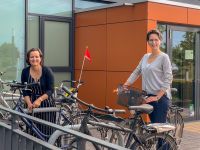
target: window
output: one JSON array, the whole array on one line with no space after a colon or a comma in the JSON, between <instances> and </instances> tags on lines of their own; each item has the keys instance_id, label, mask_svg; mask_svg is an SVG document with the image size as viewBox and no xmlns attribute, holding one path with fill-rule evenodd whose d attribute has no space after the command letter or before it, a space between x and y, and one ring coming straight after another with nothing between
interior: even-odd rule
<instances>
[{"instance_id":1,"label":"window","mask_svg":"<svg viewBox=\"0 0 200 150\"><path fill-rule=\"evenodd\" d=\"M16 80L20 81L21 71L24 66L24 46L25 40L24 42L25 36L24 38L25 32L25 22L24 17L25 19L24 13L25 15L25 7L24 0L1 0L0 9L1 10L0 17L1 22L0 33L0 71L5 71L6 73L4 78L10 80Z\"/></svg>"},{"instance_id":2,"label":"window","mask_svg":"<svg viewBox=\"0 0 200 150\"><path fill-rule=\"evenodd\" d=\"M28 12L30 13L41 14L57 16L70 17L72 16L72 0L28 0Z\"/></svg>"},{"instance_id":3,"label":"window","mask_svg":"<svg viewBox=\"0 0 200 150\"><path fill-rule=\"evenodd\" d=\"M157 28L159 28L157 29L161 32L163 39L161 45L160 49L161 47L161 51L166 52L167 50L167 45L166 47L167 43L166 36L167 30L166 25L158 24Z\"/></svg>"}]
</instances>

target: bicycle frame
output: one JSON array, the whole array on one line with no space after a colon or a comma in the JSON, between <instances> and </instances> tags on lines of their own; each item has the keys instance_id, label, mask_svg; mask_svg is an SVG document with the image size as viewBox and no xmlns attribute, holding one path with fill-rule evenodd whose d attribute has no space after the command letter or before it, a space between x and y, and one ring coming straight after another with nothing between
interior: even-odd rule
<instances>
[{"instance_id":1,"label":"bicycle frame","mask_svg":"<svg viewBox=\"0 0 200 150\"><path fill-rule=\"evenodd\" d=\"M47 135L41 132L34 122L33 121L23 117L21 117L21 119L25 124L28 130L29 128L33 134L37 136L35 137L39 137L38 138L47 142L49 137L52 135ZM21 106L22 104L23 96L22 96L23 94L22 93L23 85L19 85L21 84L17 85L11 85L11 89L12 87L16 88L14 90L18 89L20 94L19 99L17 102L17 103L14 109L15 110L21 113L26 114L28 114L23 110L25 109ZM65 116L62 114L62 110L59 111L62 116ZM26 89L27 87L28 86L23 87ZM65 119L67 119L66 117Z\"/></svg>"}]
</instances>

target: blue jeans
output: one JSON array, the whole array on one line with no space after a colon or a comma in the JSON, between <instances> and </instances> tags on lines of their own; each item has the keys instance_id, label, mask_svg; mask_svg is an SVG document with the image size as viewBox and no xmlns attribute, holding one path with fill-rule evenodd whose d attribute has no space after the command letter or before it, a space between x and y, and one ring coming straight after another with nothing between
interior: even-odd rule
<instances>
[{"instance_id":1,"label":"blue jeans","mask_svg":"<svg viewBox=\"0 0 200 150\"><path fill-rule=\"evenodd\" d=\"M153 106L154 110L153 111L149 116L151 121L151 123L166 123L167 113L169 106L169 98L165 95L164 95L157 101L156 101L148 103L149 104L152 106ZM154 96L152 95L147 95L150 96Z\"/></svg>"},{"instance_id":2,"label":"blue jeans","mask_svg":"<svg viewBox=\"0 0 200 150\"><path fill-rule=\"evenodd\" d=\"M149 103L149 104L153 106L154 110L153 111L149 116L151 121L151 123L166 123L167 113L169 106L169 100L167 96L165 95L163 95L158 101ZM169 150L168 145L169 144L163 145L163 142L160 138L157 147L158 145L158 149L167 150ZM152 96L154 95L150 95L148 96Z\"/></svg>"}]
</instances>

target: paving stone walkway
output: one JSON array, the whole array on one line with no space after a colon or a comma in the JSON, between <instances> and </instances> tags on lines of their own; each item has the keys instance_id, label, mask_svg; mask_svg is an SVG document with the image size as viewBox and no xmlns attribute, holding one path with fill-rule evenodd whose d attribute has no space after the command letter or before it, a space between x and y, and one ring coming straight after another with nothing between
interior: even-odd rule
<instances>
[{"instance_id":1,"label":"paving stone walkway","mask_svg":"<svg viewBox=\"0 0 200 150\"><path fill-rule=\"evenodd\" d=\"M181 143L180 150L200 150L200 121L197 121L193 122L189 122L185 123L184 131L183 134L183 138Z\"/></svg>"}]
</instances>

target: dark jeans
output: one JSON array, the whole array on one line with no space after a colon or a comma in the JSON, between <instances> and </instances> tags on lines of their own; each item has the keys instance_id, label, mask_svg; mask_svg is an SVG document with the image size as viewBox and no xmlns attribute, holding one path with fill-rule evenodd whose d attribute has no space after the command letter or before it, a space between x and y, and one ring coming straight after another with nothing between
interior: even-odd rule
<instances>
[{"instance_id":1,"label":"dark jeans","mask_svg":"<svg viewBox=\"0 0 200 150\"><path fill-rule=\"evenodd\" d=\"M149 116L151 121L151 123L166 123L167 113L169 106L169 100L167 96L165 95L163 95L158 101L149 103L149 104L153 106L154 110L153 111ZM158 149L167 150L169 150L168 144L165 143L165 145L161 139L159 139L158 146L157 144ZM147 95L150 96L155 96L153 95Z\"/></svg>"},{"instance_id":2,"label":"dark jeans","mask_svg":"<svg viewBox=\"0 0 200 150\"><path fill-rule=\"evenodd\" d=\"M148 104L152 105L154 109L152 113L149 116L152 124L153 123L166 123L167 113L169 106L169 100L167 96L165 95L163 95L158 101L148 103ZM152 95L147 95L150 96L154 96Z\"/></svg>"}]
</instances>

